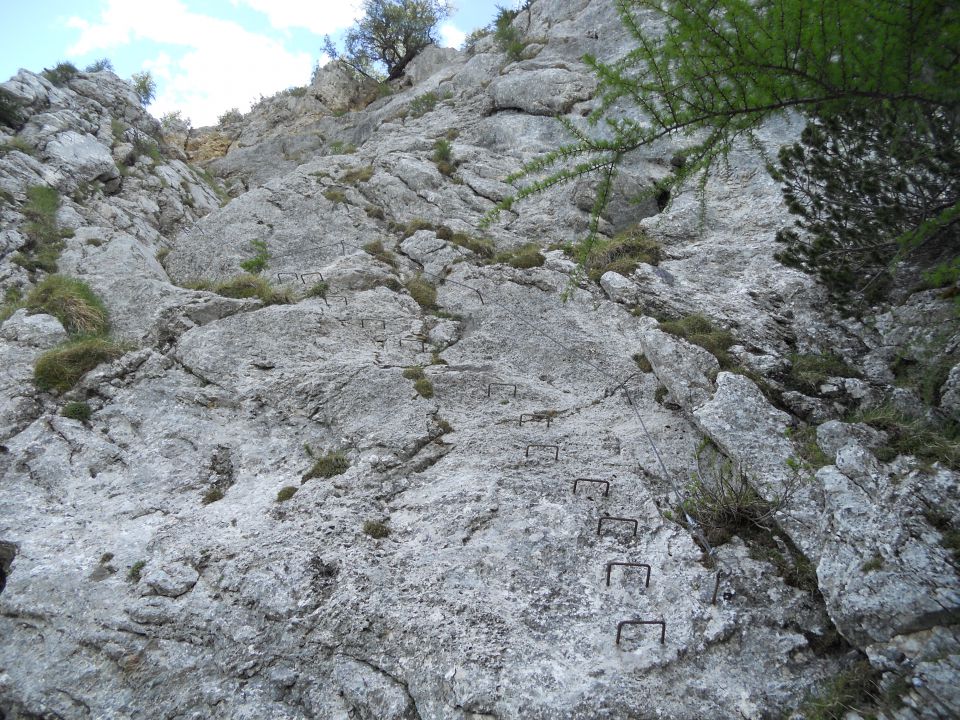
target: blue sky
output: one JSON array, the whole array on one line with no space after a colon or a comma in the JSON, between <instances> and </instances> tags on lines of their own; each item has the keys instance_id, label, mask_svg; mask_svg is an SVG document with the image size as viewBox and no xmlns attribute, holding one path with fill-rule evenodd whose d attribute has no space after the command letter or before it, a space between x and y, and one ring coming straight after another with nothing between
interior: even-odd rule
<instances>
[{"instance_id":1,"label":"blue sky","mask_svg":"<svg viewBox=\"0 0 960 720\"><path fill-rule=\"evenodd\" d=\"M22 67L37 71L68 59L80 68L103 56L111 60L118 75L126 77L145 69L151 71L158 83L157 96L149 111L158 116L178 109L197 126L213 124L221 113L235 106L244 111L261 96L268 96L285 88L308 83L314 64L327 61L320 53L324 34L329 33L336 41L360 13L361 0L81 0L0 0L0 81L6 80ZM459 0L451 17L440 28L444 46L458 46L469 32L492 21L498 5L513 6L512 0Z\"/></svg>"}]
</instances>

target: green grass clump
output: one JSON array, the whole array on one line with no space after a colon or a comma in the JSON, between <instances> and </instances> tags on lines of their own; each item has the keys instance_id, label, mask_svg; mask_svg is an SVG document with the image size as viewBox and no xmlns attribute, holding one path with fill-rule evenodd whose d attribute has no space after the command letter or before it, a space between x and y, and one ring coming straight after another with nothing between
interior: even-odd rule
<instances>
[{"instance_id":1,"label":"green grass clump","mask_svg":"<svg viewBox=\"0 0 960 720\"><path fill-rule=\"evenodd\" d=\"M259 274L262 270L266 269L269 259L269 253L267 247L266 242L262 240L256 239L251 241L251 246L255 254L250 258L239 263L241 268L248 273L255 274Z\"/></svg>"},{"instance_id":2,"label":"green grass clump","mask_svg":"<svg viewBox=\"0 0 960 720\"><path fill-rule=\"evenodd\" d=\"M545 260L544 256L540 252L539 246L534 243L530 243L512 251L507 251L497 254L493 260L497 263L503 263L518 269L527 269L542 266Z\"/></svg>"},{"instance_id":3,"label":"green grass clump","mask_svg":"<svg viewBox=\"0 0 960 720\"><path fill-rule=\"evenodd\" d=\"M889 462L900 454L912 455L929 462L940 462L953 469L960 469L960 426L950 421L934 423L924 419L909 416L890 405L884 405L857 414L853 417L852 422L863 422L888 433L888 441L886 446L874 451L880 461Z\"/></svg>"},{"instance_id":4,"label":"green grass clump","mask_svg":"<svg viewBox=\"0 0 960 720\"><path fill-rule=\"evenodd\" d=\"M421 366L412 366L404 369L402 375L405 379L417 381L425 377L423 369Z\"/></svg>"},{"instance_id":5,"label":"green grass clump","mask_svg":"<svg viewBox=\"0 0 960 720\"><path fill-rule=\"evenodd\" d=\"M340 181L351 185L355 185L368 182L372 177L374 173L374 169L372 165L367 165L347 170L340 176Z\"/></svg>"},{"instance_id":6,"label":"green grass clump","mask_svg":"<svg viewBox=\"0 0 960 720\"><path fill-rule=\"evenodd\" d=\"M28 188L26 192L28 201L21 210L28 221L23 228L28 240L23 251L18 253L12 258L14 262L30 272L39 270L49 273L57 272L57 260L63 247L63 238L72 236L72 232L61 230L55 218L60 205L60 195L54 187L36 185Z\"/></svg>"},{"instance_id":7,"label":"green grass clump","mask_svg":"<svg viewBox=\"0 0 960 720\"><path fill-rule=\"evenodd\" d=\"M374 205L367 205L364 209L367 216L372 219L383 220L385 219L385 214L382 208Z\"/></svg>"},{"instance_id":8,"label":"green grass clump","mask_svg":"<svg viewBox=\"0 0 960 720\"><path fill-rule=\"evenodd\" d=\"M919 397L928 405L932 407L939 405L941 399L940 390L947 380L951 369L960 361L960 353L928 352L922 353L920 358L899 355L891 365L891 369L896 377L896 385L914 390Z\"/></svg>"},{"instance_id":9,"label":"green grass clump","mask_svg":"<svg viewBox=\"0 0 960 720\"><path fill-rule=\"evenodd\" d=\"M884 564L883 558L878 554L874 554L869 560L863 563L861 570L865 573L873 572L882 568Z\"/></svg>"},{"instance_id":10,"label":"green grass clump","mask_svg":"<svg viewBox=\"0 0 960 720\"><path fill-rule=\"evenodd\" d=\"M277 502L284 502L290 499L295 495L297 491L297 487L293 486L286 486L279 491L278 491L276 499Z\"/></svg>"},{"instance_id":11,"label":"green grass clump","mask_svg":"<svg viewBox=\"0 0 960 720\"><path fill-rule=\"evenodd\" d=\"M861 660L846 670L834 676L823 689L819 696L808 698L802 705L800 710L806 720L841 720L850 712L869 711L881 695L878 674L866 660Z\"/></svg>"},{"instance_id":12,"label":"green grass clump","mask_svg":"<svg viewBox=\"0 0 960 720\"><path fill-rule=\"evenodd\" d=\"M341 451L330 451L323 456L317 459L314 464L302 478L304 482L316 478L330 478L345 473L349 467L349 462L345 454Z\"/></svg>"},{"instance_id":13,"label":"green grass clump","mask_svg":"<svg viewBox=\"0 0 960 720\"><path fill-rule=\"evenodd\" d=\"M844 362L839 356L829 353L794 354L790 355L791 367L787 380L787 385L799 391L817 394L821 385L830 377L840 377L849 378L860 377L859 373Z\"/></svg>"},{"instance_id":14,"label":"green grass clump","mask_svg":"<svg viewBox=\"0 0 960 720\"><path fill-rule=\"evenodd\" d=\"M390 534L390 529L383 521L365 521L362 527L364 533L369 536L375 539L382 539L388 537Z\"/></svg>"},{"instance_id":15,"label":"green grass clump","mask_svg":"<svg viewBox=\"0 0 960 720\"><path fill-rule=\"evenodd\" d=\"M42 312L56 317L70 335L101 335L106 333L109 327L107 311L102 302L89 287L86 283L76 279L59 275L50 275L28 294L23 304L26 308L34 312Z\"/></svg>"},{"instance_id":16,"label":"green grass clump","mask_svg":"<svg viewBox=\"0 0 960 720\"><path fill-rule=\"evenodd\" d=\"M377 259L393 268L397 268L397 261L393 253L385 248L380 240L376 240L365 244L363 250Z\"/></svg>"},{"instance_id":17,"label":"green grass clump","mask_svg":"<svg viewBox=\"0 0 960 720\"><path fill-rule=\"evenodd\" d=\"M73 387L85 373L102 363L114 360L125 353L122 347L108 338L98 337L87 337L70 341L42 354L36 362L34 369L34 381L41 390L55 390L62 393Z\"/></svg>"},{"instance_id":18,"label":"green grass clump","mask_svg":"<svg viewBox=\"0 0 960 720\"><path fill-rule=\"evenodd\" d=\"M65 405L61 411L61 415L67 418L85 422L91 418L92 414L92 409L86 402L70 402Z\"/></svg>"},{"instance_id":19,"label":"green grass clump","mask_svg":"<svg viewBox=\"0 0 960 720\"><path fill-rule=\"evenodd\" d=\"M22 292L18 287L12 286L6 289L4 293L4 302L0 309L0 324L6 320L22 306Z\"/></svg>"},{"instance_id":20,"label":"green grass clump","mask_svg":"<svg viewBox=\"0 0 960 720\"><path fill-rule=\"evenodd\" d=\"M325 299L329 290L329 284L323 281L321 281L312 285L307 292L307 297L317 297Z\"/></svg>"},{"instance_id":21,"label":"green grass clump","mask_svg":"<svg viewBox=\"0 0 960 720\"><path fill-rule=\"evenodd\" d=\"M640 371L646 373L653 372L653 368L648 358L642 353L635 353L632 358Z\"/></svg>"},{"instance_id":22,"label":"green grass clump","mask_svg":"<svg viewBox=\"0 0 960 720\"><path fill-rule=\"evenodd\" d=\"M705 349L713 354L720 363L721 368L728 369L735 367L736 363L727 351L735 342L734 338L730 332L719 328L703 315L695 314L675 320L668 320L660 321L659 328L663 331L682 338Z\"/></svg>"},{"instance_id":23,"label":"green grass clump","mask_svg":"<svg viewBox=\"0 0 960 720\"><path fill-rule=\"evenodd\" d=\"M336 155L345 154L352 154L356 152L356 146L350 143L345 143L339 140L332 142L329 146L330 154Z\"/></svg>"},{"instance_id":24,"label":"green grass clump","mask_svg":"<svg viewBox=\"0 0 960 720\"><path fill-rule=\"evenodd\" d=\"M489 260L493 259L496 254L496 248L492 240L485 238L478 238L465 233L457 232L451 235L449 241L458 246L469 250L484 259Z\"/></svg>"},{"instance_id":25,"label":"green grass clump","mask_svg":"<svg viewBox=\"0 0 960 720\"><path fill-rule=\"evenodd\" d=\"M207 505L221 500L225 496L224 492L221 488L214 486L207 491L201 500L201 505Z\"/></svg>"},{"instance_id":26,"label":"green grass clump","mask_svg":"<svg viewBox=\"0 0 960 720\"><path fill-rule=\"evenodd\" d=\"M596 282L607 272L611 271L626 276L631 275L641 263L657 266L663 257L662 249L659 243L649 237L643 229L638 226L634 227L607 240L599 240L594 243L583 260L589 277Z\"/></svg>"},{"instance_id":27,"label":"green grass clump","mask_svg":"<svg viewBox=\"0 0 960 720\"><path fill-rule=\"evenodd\" d=\"M433 110L439 100L439 96L434 91L429 91L418 96L411 101L407 109L410 116L418 118Z\"/></svg>"},{"instance_id":28,"label":"green grass clump","mask_svg":"<svg viewBox=\"0 0 960 720\"><path fill-rule=\"evenodd\" d=\"M419 395L424 398L429 399L434 396L434 389L432 384L428 378L424 377L414 382L414 388Z\"/></svg>"},{"instance_id":29,"label":"green grass clump","mask_svg":"<svg viewBox=\"0 0 960 720\"><path fill-rule=\"evenodd\" d=\"M423 218L416 217L410 220L403 229L403 238L405 239L411 236L421 230L427 230L436 231L436 226L431 222Z\"/></svg>"},{"instance_id":30,"label":"green grass clump","mask_svg":"<svg viewBox=\"0 0 960 720\"><path fill-rule=\"evenodd\" d=\"M336 188L329 188L323 192L323 196L328 200L334 203L346 203L347 198L343 190Z\"/></svg>"},{"instance_id":31,"label":"green grass clump","mask_svg":"<svg viewBox=\"0 0 960 720\"><path fill-rule=\"evenodd\" d=\"M405 286L412 297L424 311L428 312L437 308L437 291L435 287L420 275L418 275L406 281Z\"/></svg>"},{"instance_id":32,"label":"green grass clump","mask_svg":"<svg viewBox=\"0 0 960 720\"><path fill-rule=\"evenodd\" d=\"M832 459L825 454L817 443L816 426L812 425L806 425L797 430L787 429L787 437L793 440L799 460L790 460L791 466L796 465L807 470L814 471L832 463Z\"/></svg>"},{"instance_id":33,"label":"green grass clump","mask_svg":"<svg viewBox=\"0 0 960 720\"><path fill-rule=\"evenodd\" d=\"M37 157L37 150L23 138L15 136L2 145L0 145L0 157L1 157L12 151L18 151L33 157Z\"/></svg>"},{"instance_id":34,"label":"green grass clump","mask_svg":"<svg viewBox=\"0 0 960 720\"><path fill-rule=\"evenodd\" d=\"M221 296L237 299L258 298L266 305L281 304L288 304L292 302L292 297L289 291L275 288L268 280L249 274L245 274L229 279L214 286L212 290ZM200 280L192 289L210 289L210 284Z\"/></svg>"},{"instance_id":35,"label":"green grass clump","mask_svg":"<svg viewBox=\"0 0 960 720\"><path fill-rule=\"evenodd\" d=\"M932 510L925 512L925 517L930 524L941 534L941 545L950 552L955 563L960 563L960 529L957 529L949 516L939 511Z\"/></svg>"},{"instance_id":36,"label":"green grass clump","mask_svg":"<svg viewBox=\"0 0 960 720\"><path fill-rule=\"evenodd\" d=\"M134 563L130 568L127 575L127 580L135 584L141 579L142 570L146 565L146 561L141 560Z\"/></svg>"}]
</instances>

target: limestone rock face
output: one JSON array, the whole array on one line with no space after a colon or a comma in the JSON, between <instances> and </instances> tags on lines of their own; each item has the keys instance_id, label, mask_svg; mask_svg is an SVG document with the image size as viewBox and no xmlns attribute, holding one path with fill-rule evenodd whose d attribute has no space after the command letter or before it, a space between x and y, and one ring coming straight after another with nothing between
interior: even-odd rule
<instances>
[{"instance_id":1,"label":"limestone rock face","mask_svg":"<svg viewBox=\"0 0 960 720\"><path fill-rule=\"evenodd\" d=\"M183 150L169 148L127 84L110 73L79 74L60 88L25 70L3 85L24 105L25 125L0 131L20 147L0 155L0 287L10 301L0 333L0 716L14 718L171 717L303 718L761 718L785 716L858 658L867 658L887 683L907 687L897 718L949 718L958 704L956 622L960 588L951 544L960 518L956 471L891 450L895 434L838 419L892 397L905 407L923 398L892 390L891 347L910 349L908 369L951 348L951 303L926 290L863 322L833 315L815 281L773 261L775 231L789 222L778 189L751 148L736 148L728 170L707 182L703 215L695 190L681 192L665 210L628 201L668 173L681 138L626 159L602 235L638 225L664 249L661 264L587 280L565 248L587 235L593 179L524 201L480 232L480 219L513 189L503 180L523 162L570 139L554 114L579 123L594 105L595 79L580 59L587 52L610 61L630 48L613 0L536 0L513 21L527 43L524 60L512 62L487 39L467 53L428 48L390 88L376 89L329 65L306 87L265 99L244 117L190 134ZM59 192L60 272L83 280L103 299L124 355L92 369L66 394L40 392L32 381L35 358L68 338L59 320L17 307L17 300L45 277L14 257L29 250L28 190L40 184ZM759 501L778 505L765 544L736 535L707 549L698 530L676 523L706 438L746 474ZM828 378L830 397L790 384L791 357L828 348L863 371L858 378ZM704 347L663 331L656 319L705 314L736 339L722 363ZM768 154L795 138L801 123L786 117L764 128L760 139ZM935 390L939 412L953 412L956 372L946 372ZM267 253L257 278L238 277L262 244ZM88 420L63 417L66 402L86 403ZM231 189L184 161L202 150L208 169ZM531 242L542 251L542 266L514 252Z\"/></svg>"}]
</instances>

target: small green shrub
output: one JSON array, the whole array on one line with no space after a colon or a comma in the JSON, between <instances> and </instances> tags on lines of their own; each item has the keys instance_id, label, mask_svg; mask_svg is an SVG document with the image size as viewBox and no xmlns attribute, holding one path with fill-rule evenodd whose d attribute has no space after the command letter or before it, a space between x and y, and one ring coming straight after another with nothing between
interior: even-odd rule
<instances>
[{"instance_id":1,"label":"small green shrub","mask_svg":"<svg viewBox=\"0 0 960 720\"><path fill-rule=\"evenodd\" d=\"M345 192L341 188L330 187L322 193L324 197L331 202L336 203L346 203L347 199Z\"/></svg>"},{"instance_id":2,"label":"small green shrub","mask_svg":"<svg viewBox=\"0 0 960 720\"><path fill-rule=\"evenodd\" d=\"M655 240L651 239L641 227L636 226L608 240L597 240L583 260L589 277L597 283L605 272L611 271L626 276L631 275L641 263L657 266L663 257L661 246Z\"/></svg>"},{"instance_id":3,"label":"small green shrub","mask_svg":"<svg viewBox=\"0 0 960 720\"><path fill-rule=\"evenodd\" d=\"M367 216L373 219L384 220L385 218L385 214L382 208L374 205L368 205L364 208Z\"/></svg>"},{"instance_id":4,"label":"small green shrub","mask_svg":"<svg viewBox=\"0 0 960 720\"><path fill-rule=\"evenodd\" d=\"M446 138L439 138L434 142L432 159L440 172L445 175L450 176L456 171L456 164L453 160L452 155L452 145Z\"/></svg>"},{"instance_id":5,"label":"small green shrub","mask_svg":"<svg viewBox=\"0 0 960 720\"><path fill-rule=\"evenodd\" d=\"M4 125L18 131L23 125L25 120L21 103L16 96L4 89L0 89L0 124Z\"/></svg>"},{"instance_id":6,"label":"small green shrub","mask_svg":"<svg viewBox=\"0 0 960 720\"><path fill-rule=\"evenodd\" d=\"M433 111L440 97L434 91L429 91L414 98L409 104L407 110L411 117L418 118L429 112Z\"/></svg>"},{"instance_id":7,"label":"small green shrub","mask_svg":"<svg viewBox=\"0 0 960 720\"><path fill-rule=\"evenodd\" d=\"M874 554L869 560L863 563L861 570L865 573L875 572L883 567L884 563L882 556L878 554Z\"/></svg>"},{"instance_id":8,"label":"small green shrub","mask_svg":"<svg viewBox=\"0 0 960 720\"><path fill-rule=\"evenodd\" d=\"M96 60L85 67L84 72L89 73L108 71L114 72L114 67L111 60L108 58L102 58L97 60Z\"/></svg>"},{"instance_id":9,"label":"small green shrub","mask_svg":"<svg viewBox=\"0 0 960 720\"><path fill-rule=\"evenodd\" d=\"M223 499L225 495L224 491L220 487L214 486L207 491L201 499L201 504L205 506Z\"/></svg>"},{"instance_id":10,"label":"small green shrub","mask_svg":"<svg viewBox=\"0 0 960 720\"><path fill-rule=\"evenodd\" d=\"M44 353L37 359L34 369L34 381L41 390L53 390L64 392L73 387L83 375L101 363L114 360L122 355L124 351L121 346L106 338L94 337L70 341Z\"/></svg>"},{"instance_id":11,"label":"small green shrub","mask_svg":"<svg viewBox=\"0 0 960 720\"><path fill-rule=\"evenodd\" d=\"M454 429L450 423L446 420L437 416L434 421L441 433L442 434L448 434L454 432Z\"/></svg>"},{"instance_id":12,"label":"small green shrub","mask_svg":"<svg viewBox=\"0 0 960 720\"><path fill-rule=\"evenodd\" d=\"M242 121L243 117L238 108L235 107L228 110L218 117L218 125L221 126Z\"/></svg>"},{"instance_id":13,"label":"small green shrub","mask_svg":"<svg viewBox=\"0 0 960 720\"><path fill-rule=\"evenodd\" d=\"M161 247L155 254L155 260L163 266L166 259L171 251L171 247Z\"/></svg>"},{"instance_id":14,"label":"small green shrub","mask_svg":"<svg viewBox=\"0 0 960 720\"><path fill-rule=\"evenodd\" d=\"M497 263L503 263L518 269L526 269L542 266L545 260L544 256L540 252L539 246L534 243L530 243L512 251L507 251L497 254L493 260Z\"/></svg>"},{"instance_id":15,"label":"small green shrub","mask_svg":"<svg viewBox=\"0 0 960 720\"><path fill-rule=\"evenodd\" d=\"M154 100L157 86L156 82L152 75L148 70L132 74L131 80L134 91L137 95L141 105L146 108Z\"/></svg>"},{"instance_id":16,"label":"small green shrub","mask_svg":"<svg viewBox=\"0 0 960 720\"><path fill-rule=\"evenodd\" d=\"M635 353L632 357L636 365L641 372L648 373L653 372L653 368L648 358L642 353Z\"/></svg>"},{"instance_id":17,"label":"small green shrub","mask_svg":"<svg viewBox=\"0 0 960 720\"><path fill-rule=\"evenodd\" d=\"M340 181L351 185L355 185L368 182L372 177L374 173L374 167L370 165L353 168L344 172L340 177Z\"/></svg>"},{"instance_id":18,"label":"small green shrub","mask_svg":"<svg viewBox=\"0 0 960 720\"><path fill-rule=\"evenodd\" d=\"M517 10L498 7L498 14L493 23L494 31L494 39L501 52L505 53L510 60L515 61L521 60L526 46L520 31L511 25L518 13Z\"/></svg>"},{"instance_id":19,"label":"small green shrub","mask_svg":"<svg viewBox=\"0 0 960 720\"><path fill-rule=\"evenodd\" d=\"M839 356L829 352L812 354L794 354L790 355L791 367L787 381L787 385L802 392L817 394L821 385L830 377L838 377L851 378L860 377L859 373L846 364Z\"/></svg>"},{"instance_id":20,"label":"small green shrub","mask_svg":"<svg viewBox=\"0 0 960 720\"><path fill-rule=\"evenodd\" d=\"M276 502L284 502L292 498L297 492L298 488L294 486L285 486L277 493Z\"/></svg>"},{"instance_id":21,"label":"small green shrub","mask_svg":"<svg viewBox=\"0 0 960 720\"><path fill-rule=\"evenodd\" d=\"M302 478L304 482L316 478L330 478L345 473L350 467L349 461L346 456L342 451L330 451L323 456L317 459L314 464Z\"/></svg>"},{"instance_id":22,"label":"small green shrub","mask_svg":"<svg viewBox=\"0 0 960 720\"><path fill-rule=\"evenodd\" d=\"M86 283L76 279L59 275L50 275L28 293L23 306L34 312L42 312L56 317L70 335L102 335L108 331L109 326L107 310L101 301Z\"/></svg>"},{"instance_id":23,"label":"small green shrub","mask_svg":"<svg viewBox=\"0 0 960 720\"><path fill-rule=\"evenodd\" d=\"M363 246L363 250L377 259L393 268L397 268L397 261L392 252L384 248L381 240L376 240L368 243Z\"/></svg>"},{"instance_id":24,"label":"small green shrub","mask_svg":"<svg viewBox=\"0 0 960 720\"><path fill-rule=\"evenodd\" d=\"M77 68L72 63L64 61L59 63L52 68L44 69L41 74L45 78L55 86L62 87L79 72Z\"/></svg>"},{"instance_id":25,"label":"small green shrub","mask_svg":"<svg viewBox=\"0 0 960 720\"><path fill-rule=\"evenodd\" d=\"M362 527L364 533L369 536L375 539L382 539L388 537L390 534L390 529L383 521L365 521Z\"/></svg>"},{"instance_id":26,"label":"small green shrub","mask_svg":"<svg viewBox=\"0 0 960 720\"><path fill-rule=\"evenodd\" d=\"M138 135L134 140L133 145L137 154L151 158L154 164L162 162L163 158L159 145L155 142Z\"/></svg>"},{"instance_id":27,"label":"small green shrub","mask_svg":"<svg viewBox=\"0 0 960 720\"><path fill-rule=\"evenodd\" d=\"M423 310L428 312L436 309L437 291L435 287L420 275L409 279L405 284L406 289L414 300Z\"/></svg>"},{"instance_id":28,"label":"small green shrub","mask_svg":"<svg viewBox=\"0 0 960 720\"><path fill-rule=\"evenodd\" d=\"M213 291L222 296L238 299L257 298L267 305L280 304L289 304L293 302L292 294L287 290L276 288L267 280L254 275L247 274L237 276L220 283L213 287ZM200 280L192 289L210 289L209 283Z\"/></svg>"},{"instance_id":29,"label":"small green shrub","mask_svg":"<svg viewBox=\"0 0 960 720\"><path fill-rule=\"evenodd\" d=\"M247 272L255 275L266 269L269 259L269 254L266 242L262 240L256 239L251 241L251 246L255 253L253 257L243 261L239 264L241 268Z\"/></svg>"},{"instance_id":30,"label":"small green shrub","mask_svg":"<svg viewBox=\"0 0 960 720\"><path fill-rule=\"evenodd\" d=\"M127 580L135 584L138 583L141 578L142 570L146 565L146 561L141 560L134 563L130 568L127 575Z\"/></svg>"},{"instance_id":31,"label":"small green shrub","mask_svg":"<svg viewBox=\"0 0 960 720\"><path fill-rule=\"evenodd\" d=\"M663 405L666 398L669 393L668 389L662 385L658 385L655 391L654 395L654 399L658 404Z\"/></svg>"},{"instance_id":32,"label":"small green shrub","mask_svg":"<svg viewBox=\"0 0 960 720\"><path fill-rule=\"evenodd\" d=\"M434 389L432 384L428 378L424 377L417 380L414 384L415 391L422 397L428 399L432 398L434 395Z\"/></svg>"},{"instance_id":33,"label":"small green shrub","mask_svg":"<svg viewBox=\"0 0 960 720\"><path fill-rule=\"evenodd\" d=\"M92 409L86 402L70 402L65 405L61 411L61 415L67 418L85 422L91 418L92 414Z\"/></svg>"},{"instance_id":34,"label":"small green shrub","mask_svg":"<svg viewBox=\"0 0 960 720\"><path fill-rule=\"evenodd\" d=\"M659 328L663 331L678 336L711 352L719 361L721 368L730 369L736 366L734 359L729 355L728 350L735 342L731 333L715 326L709 319L702 315L695 314L675 320L664 320L659 323Z\"/></svg>"}]
</instances>

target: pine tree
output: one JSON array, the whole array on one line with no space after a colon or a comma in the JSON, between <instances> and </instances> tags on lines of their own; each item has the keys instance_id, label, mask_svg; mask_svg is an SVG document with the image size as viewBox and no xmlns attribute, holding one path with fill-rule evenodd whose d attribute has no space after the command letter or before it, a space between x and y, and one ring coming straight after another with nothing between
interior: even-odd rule
<instances>
[{"instance_id":1,"label":"pine tree","mask_svg":"<svg viewBox=\"0 0 960 720\"><path fill-rule=\"evenodd\" d=\"M529 163L507 179L518 188L486 217L485 223L523 198L595 172L600 178L584 255L591 247L618 168L624 156L668 136L685 135L691 139L681 167L650 194L671 190L697 176L701 183L739 138L754 142L753 133L773 115L794 109L810 118L805 154L819 155L820 173L865 173L869 167L847 167L858 159L842 148L853 142L868 154L885 155L891 138L904 137L902 152L872 165L887 174L877 180L886 192L911 194L914 188L895 179L897 164L910 157L928 187L946 181L957 149L955 127L960 107L960 10L952 0L618 0L621 21L635 42L635 48L617 62L605 63L587 55L584 59L599 77L599 106L586 129L562 118L574 141ZM958 216L957 197L946 191L937 203L890 226L864 208L832 224L833 243L864 243L870 222L895 249L892 259L953 231ZM803 195L798 186L817 178L793 150L782 155L779 172L790 208L800 216L800 229L781 235L788 247L783 256L808 270L819 271L809 235L824 232L816 223L817 203L824 202L838 208L848 201L835 194L836 182L816 197ZM869 206L870 183L862 183L857 199ZM924 155L935 146L944 158L929 163ZM913 132L908 124L924 117L923 130ZM860 228L852 240L846 236L847 225ZM823 154L835 141L840 149ZM849 272L857 272L857 261L850 262ZM594 130L602 119L603 132Z\"/></svg>"}]
</instances>

